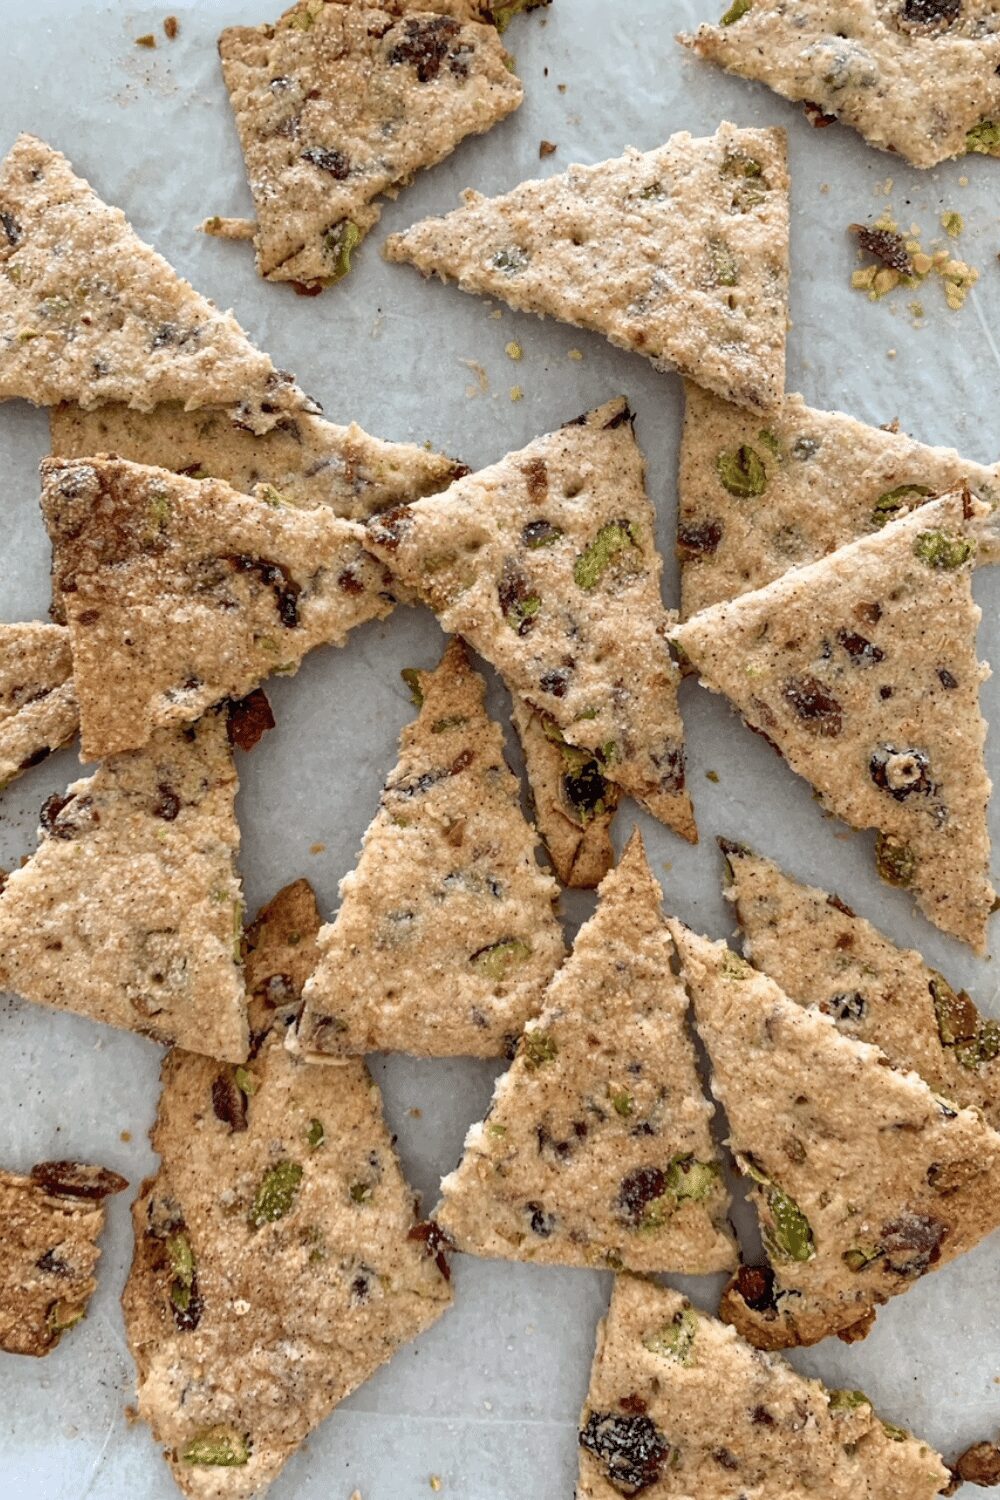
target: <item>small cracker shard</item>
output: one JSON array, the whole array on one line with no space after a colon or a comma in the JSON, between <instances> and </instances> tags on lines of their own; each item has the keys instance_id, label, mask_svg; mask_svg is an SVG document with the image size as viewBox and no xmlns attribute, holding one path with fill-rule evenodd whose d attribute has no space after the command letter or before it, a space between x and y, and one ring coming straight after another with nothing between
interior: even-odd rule
<instances>
[{"instance_id":1,"label":"small cracker shard","mask_svg":"<svg viewBox=\"0 0 1000 1500\"><path fill-rule=\"evenodd\" d=\"M700 1312L677 1292L629 1275L616 1278L607 1317L600 1324L587 1398L580 1419L579 1500L612 1500L642 1492L706 1496L751 1493L785 1498L815 1493L827 1500L860 1500L860 1496L924 1500L945 1493L951 1475L939 1454L915 1436L882 1421L862 1391L829 1390L818 1381L802 1376L777 1356L762 1356L717 1320Z\"/></svg>"},{"instance_id":2,"label":"small cracker shard","mask_svg":"<svg viewBox=\"0 0 1000 1500\"><path fill-rule=\"evenodd\" d=\"M457 283L462 290L499 298L516 309L554 318L604 334L612 343L646 356L659 368L676 369L722 397L752 408L767 409L780 400L784 387L788 273L788 175L783 131L741 129L724 122L714 137L697 139L683 132L647 154L630 148L624 156L592 166L573 166L564 174L525 183L495 200L467 191L463 205L444 218L425 220L386 241L386 257Z\"/></svg>"},{"instance_id":3,"label":"small cracker shard","mask_svg":"<svg viewBox=\"0 0 1000 1500\"><path fill-rule=\"evenodd\" d=\"M514 702L512 720L522 748L536 822L557 877L563 885L573 888L596 888L615 861L610 831L619 798L618 788L607 778L597 755L568 744L553 719L535 712L519 699Z\"/></svg>"},{"instance_id":4,"label":"small cracker shard","mask_svg":"<svg viewBox=\"0 0 1000 1500\"><path fill-rule=\"evenodd\" d=\"M0 400L21 397L43 407L69 401L89 408L116 401L146 412L162 402L177 401L189 409L207 406L226 407L233 420L259 433L271 429L287 412L315 409L287 373L276 370L268 356L255 349L233 316L214 307L135 234L122 212L104 203L61 154L34 137L22 134L0 166Z\"/></svg>"},{"instance_id":5,"label":"small cracker shard","mask_svg":"<svg viewBox=\"0 0 1000 1500\"><path fill-rule=\"evenodd\" d=\"M540 1006L545 987L563 958L563 940L554 910L559 887L536 863L536 835L521 813L517 781L504 762L502 729L484 712L484 681L471 667L463 644L452 642L435 671L416 674L423 701L417 719L403 731L399 759L384 787L379 812L366 833L358 867L340 883L341 906L334 920L320 932L320 962L305 987L305 1005L294 1044L304 1055L334 1056L386 1049L429 1055L501 1056Z\"/></svg>"},{"instance_id":6,"label":"small cracker shard","mask_svg":"<svg viewBox=\"0 0 1000 1500\"><path fill-rule=\"evenodd\" d=\"M32 622L0 626L0 787L5 787L22 772L39 763L51 752L69 743L77 732L79 720L72 678L72 666L68 630L48 623Z\"/></svg>"},{"instance_id":7,"label":"small cracker shard","mask_svg":"<svg viewBox=\"0 0 1000 1500\"><path fill-rule=\"evenodd\" d=\"M466 136L486 131L520 105L524 92L495 29L470 0L430 5L422 0L301 0L271 25L227 28L219 42L223 74L236 120L257 215L255 242L258 272L265 278L313 289L329 285L349 274L352 252L381 216L378 199L405 186L416 172L447 157Z\"/></svg>"},{"instance_id":8,"label":"small cracker shard","mask_svg":"<svg viewBox=\"0 0 1000 1500\"><path fill-rule=\"evenodd\" d=\"M985 1487L994 1487L1000 1485L1000 1445L984 1441L975 1444L965 1450L956 1462L955 1471L957 1477L963 1481Z\"/></svg>"},{"instance_id":9,"label":"small cracker shard","mask_svg":"<svg viewBox=\"0 0 1000 1500\"><path fill-rule=\"evenodd\" d=\"M693 1048L685 1030L686 994L670 968L674 950L661 912L661 892L650 871L639 834L635 832L618 866L602 881L597 911L579 932L573 953L548 987L542 1013L526 1027L510 1070L498 1081L486 1120L469 1130L461 1165L444 1180L436 1221L457 1248L474 1254L551 1264L704 1274L734 1267L734 1246L726 1221L729 1199L710 1129L712 1109L698 1083Z\"/></svg>"},{"instance_id":10,"label":"small cracker shard","mask_svg":"<svg viewBox=\"0 0 1000 1500\"><path fill-rule=\"evenodd\" d=\"M0 1348L8 1353L43 1356L55 1348L62 1336L84 1317L96 1285L94 1270L100 1254L96 1244L105 1224L104 1198L127 1188L125 1179L105 1168L68 1161L38 1163L27 1176L0 1169L0 1219L3 1223L4 1251L0 1264Z\"/></svg>"}]
</instances>

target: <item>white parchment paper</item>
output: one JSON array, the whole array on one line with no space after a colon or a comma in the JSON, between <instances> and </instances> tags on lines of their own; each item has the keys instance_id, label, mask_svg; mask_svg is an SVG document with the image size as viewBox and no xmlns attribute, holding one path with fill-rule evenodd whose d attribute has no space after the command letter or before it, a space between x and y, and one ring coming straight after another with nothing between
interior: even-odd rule
<instances>
[{"instance_id":1,"label":"white parchment paper","mask_svg":"<svg viewBox=\"0 0 1000 1500\"><path fill-rule=\"evenodd\" d=\"M999 457L1000 164L979 157L925 174L869 149L847 129L812 130L798 108L697 62L674 45L673 32L719 14L723 0L557 0L549 14L516 21L507 35L527 91L521 111L402 193L358 255L349 281L311 301L257 280L248 247L208 240L193 231L205 214L249 214L251 206L214 46L222 25L274 19L263 0L182 0L143 7L83 0L0 0L0 152L25 128L54 143L197 287L237 314L252 336L324 403L328 415L390 438L432 442L480 466L621 391L631 397L658 515L668 603L676 603L675 480L681 408L679 382L592 336L504 311L380 261L383 234L453 205L465 185L497 193L528 177L658 144L678 128L709 134L721 119L789 128L793 174L793 272L788 384L817 406L839 407L875 424L895 418L922 440L954 444L980 463ZM456 1258L454 1310L339 1408L290 1463L271 1491L277 1500L417 1500L439 1475L442 1495L463 1500L571 1500L576 1472L576 1425L609 1276ZM15 1168L60 1155L99 1160L127 1175L134 1188L111 1203L98 1289L88 1319L44 1361L0 1355L0 1500L167 1500L177 1492L146 1428L125 1420L134 1382L118 1301L132 1251L128 1201L154 1162L145 1137L157 1106L159 1049L144 1040L10 999L0 1001L0 1162ZM398 671L435 662L442 636L428 613L401 609L387 622L356 633L345 650L313 653L295 679L269 685L279 725L241 765L242 871L251 912L285 881L306 873L331 912L411 710ZM628 804L618 819L618 843L640 822L670 909L713 936L731 931L713 836L724 832L776 858L793 874L834 890L999 1015L995 964L974 959L935 931L873 874L870 842L822 816L808 789L716 699L689 682L682 695L701 845L693 850ZM832 1384L865 1388L885 1417L923 1435L950 1456L1000 1428L1000 1235L883 1309L869 1339L850 1348L833 1339L792 1359ZM983 274L965 310L949 314L938 285L925 288L926 327L914 328L905 293L875 307L848 286L855 258L845 228L889 206L932 239L945 209L961 211L968 227L959 249ZM373 1060L407 1173L430 1209L440 1175L455 1164L467 1126L484 1112L496 1067L465 1061L424 1062L398 1057ZM38 511L36 465L48 448L45 415L14 404L0 408L0 612L8 621L46 616L48 551ZM0 800L0 864L9 867L33 850L40 803L80 773L72 750L25 774ZM1000 661L1000 579L987 568L977 578L983 655ZM684 1281L683 1288L714 1312L719 1283ZM592 907L589 896L565 899L569 932ZM166 42L161 24L171 8L180 20L179 38ZM986 714L994 719L1000 685L984 688ZM148 31L159 37L152 53L133 44ZM517 365L503 351L512 338L525 350ZM557 142L557 154L539 162L541 139ZM1000 733L989 744L996 778ZM468 360L483 366L484 391Z\"/></svg>"}]
</instances>

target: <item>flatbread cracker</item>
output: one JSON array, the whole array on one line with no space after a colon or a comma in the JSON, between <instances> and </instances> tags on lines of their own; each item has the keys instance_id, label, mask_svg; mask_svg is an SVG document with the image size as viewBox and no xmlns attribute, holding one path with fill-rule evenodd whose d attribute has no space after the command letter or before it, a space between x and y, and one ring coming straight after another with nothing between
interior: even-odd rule
<instances>
[{"instance_id":1,"label":"flatbread cracker","mask_svg":"<svg viewBox=\"0 0 1000 1500\"><path fill-rule=\"evenodd\" d=\"M929 168L968 152L1000 155L1000 20L993 0L852 0L848 7L821 0L734 0L718 25L703 24L694 36L680 35L677 40L733 73L763 83L786 98L798 100L855 128L873 146L897 153L915 166Z\"/></svg>"},{"instance_id":2,"label":"flatbread cracker","mask_svg":"<svg viewBox=\"0 0 1000 1500\"><path fill-rule=\"evenodd\" d=\"M656 1500L734 1500L752 1496L759 1500L928 1500L947 1491L951 1476L941 1457L922 1441L880 1419L862 1391L830 1390L797 1372L776 1356L761 1355L723 1324L699 1311L677 1292L629 1275L616 1278L608 1314L599 1326L589 1390L580 1421L580 1477L576 1500L615 1500L641 1492Z\"/></svg>"},{"instance_id":3,"label":"flatbread cracker","mask_svg":"<svg viewBox=\"0 0 1000 1500\"><path fill-rule=\"evenodd\" d=\"M553 1264L704 1274L734 1267L734 1245L726 1220L730 1201L710 1129L711 1107L703 1095L686 1026L687 996L670 969L674 950L661 911L661 891L649 868L640 835L635 831L617 867L602 882L596 914L580 929L573 953L547 989L542 1015L528 1023L510 1070L498 1080L486 1119L469 1130L461 1165L443 1180L436 1220L458 1249L480 1255Z\"/></svg>"},{"instance_id":4,"label":"flatbread cracker","mask_svg":"<svg viewBox=\"0 0 1000 1500\"><path fill-rule=\"evenodd\" d=\"M571 888L596 888L615 861L610 831L619 798L619 790L606 776L596 754L569 745L553 720L532 710L520 700L514 700L512 718L522 749L536 822L559 882Z\"/></svg>"},{"instance_id":5,"label":"flatbread cracker","mask_svg":"<svg viewBox=\"0 0 1000 1500\"><path fill-rule=\"evenodd\" d=\"M440 5L428 0L300 0L273 25L226 28L219 41L222 70L237 124L257 216L255 245L259 275L318 289L342 279L350 270L352 252L381 216L377 199L405 187L417 171L440 162L468 135L485 132L519 106L524 92L494 26L480 23L480 6L467 3Z\"/></svg>"},{"instance_id":6,"label":"flatbread cracker","mask_svg":"<svg viewBox=\"0 0 1000 1500\"><path fill-rule=\"evenodd\" d=\"M255 349L231 313L221 313L136 235L121 211L104 203L85 180L76 176L65 157L38 139L22 134L0 166L0 400L20 397L42 407L70 401L89 408L116 401L146 412L162 402L177 401L189 409L206 406L227 407L233 420L254 431L267 432L288 412L319 410L295 385L294 377L275 368L268 356Z\"/></svg>"},{"instance_id":7,"label":"flatbread cracker","mask_svg":"<svg viewBox=\"0 0 1000 1500\"><path fill-rule=\"evenodd\" d=\"M56 1347L64 1333L83 1319L96 1285L94 1272L100 1253L96 1243L105 1226L104 1198L127 1188L127 1181L109 1169L72 1162L58 1161L37 1164L27 1176L0 1169L0 1217L3 1253L0 1257L0 1351L42 1357Z\"/></svg>"},{"instance_id":8,"label":"flatbread cracker","mask_svg":"<svg viewBox=\"0 0 1000 1500\"><path fill-rule=\"evenodd\" d=\"M403 730L399 759L384 788L379 811L366 832L358 865L340 884L340 911L320 935L321 961L305 987L305 1008L292 1044L307 1055L338 1056L388 1049L426 1055L499 1056L513 1046L527 1019L540 1009L545 988L564 956L563 938L554 910L559 887L535 862L536 835L521 813L518 782L504 762L502 731L484 712L484 682L472 668L462 642L453 641L435 671L417 673L422 703L417 719Z\"/></svg>"},{"instance_id":9,"label":"flatbread cracker","mask_svg":"<svg viewBox=\"0 0 1000 1500\"><path fill-rule=\"evenodd\" d=\"M572 165L568 172L542 181L529 181L497 199L466 191L463 206L444 218L425 220L386 240L386 256L458 284L462 290L500 298L517 310L548 316L604 334L612 343L646 356L659 369L675 369L737 404L765 410L779 401L784 388L788 273L788 178L784 132L777 130L741 129L724 122L712 138L695 139L684 131L647 154L629 148L623 157L593 166Z\"/></svg>"},{"instance_id":10,"label":"flatbread cracker","mask_svg":"<svg viewBox=\"0 0 1000 1500\"><path fill-rule=\"evenodd\" d=\"M738 844L722 841L727 867L727 893L744 934L744 955L794 999L830 1015L844 1034L879 1046L897 1068L917 1071L934 1090L964 1107L977 1108L995 1129L1000 1128L1000 1022L983 1017L965 991L958 992L914 950L902 950L837 897L790 879L771 861Z\"/></svg>"},{"instance_id":11,"label":"flatbread cracker","mask_svg":"<svg viewBox=\"0 0 1000 1500\"><path fill-rule=\"evenodd\" d=\"M681 678L665 642L670 619L659 594L662 560L655 549L654 514L644 487L644 463L625 400L619 398L460 481L443 494L376 517L367 528L370 548L435 610L446 630L460 634L500 672L513 694L553 720L569 743L596 753L607 776L683 837L697 841L693 812L685 784L683 729L675 695Z\"/></svg>"},{"instance_id":12,"label":"flatbread cracker","mask_svg":"<svg viewBox=\"0 0 1000 1500\"><path fill-rule=\"evenodd\" d=\"M934 1093L916 1074L895 1071L877 1048L842 1035L830 1017L799 1005L722 943L714 943L671 921L699 1032L711 1059L713 1092L727 1114L732 1152L748 1178L773 1270L749 1296L744 1273L723 1296L722 1316L753 1342L766 1349L814 1342L842 1330L863 1338L879 1304L910 1289L918 1278L964 1253L1000 1225L1000 1138L973 1109L961 1109Z\"/></svg>"},{"instance_id":13,"label":"flatbread cracker","mask_svg":"<svg viewBox=\"0 0 1000 1500\"><path fill-rule=\"evenodd\" d=\"M78 731L79 718L72 678L72 666L68 630L57 625L36 622L0 625L0 790L23 772L42 761L49 753L69 743Z\"/></svg>"},{"instance_id":14,"label":"flatbread cracker","mask_svg":"<svg viewBox=\"0 0 1000 1500\"><path fill-rule=\"evenodd\" d=\"M247 1051L246 1005L239 953L242 901L235 860L240 838L234 810L237 782L223 714L209 714L191 729L158 731L145 750L110 758L94 774L48 800L41 811L41 845L25 865L12 872L0 897L0 982L30 1000L228 1060L243 1061Z\"/></svg>"},{"instance_id":15,"label":"flatbread cracker","mask_svg":"<svg viewBox=\"0 0 1000 1500\"><path fill-rule=\"evenodd\" d=\"M924 913L937 926L983 952L994 892L989 880L989 843L986 810L990 789L983 758L986 727L979 708L979 685L989 673L975 658L976 629L982 613L972 600L971 573L974 564L996 559L998 513L966 492L942 498L808 566L787 573L766 587L704 611L677 629L677 642L708 688L727 695L751 727L766 734L796 772L811 782L827 809L855 828L878 830L876 857L879 872L889 884L910 888Z\"/></svg>"},{"instance_id":16,"label":"flatbread cracker","mask_svg":"<svg viewBox=\"0 0 1000 1500\"><path fill-rule=\"evenodd\" d=\"M242 698L272 672L294 673L307 651L323 643L342 644L355 625L388 615L395 602L387 574L362 547L363 529L320 508L309 510L283 505L278 497L250 498L217 480L196 480L111 457L80 461L48 459L42 463L42 510L53 546L53 594L63 605L70 630L84 758L95 758L142 746L156 729L188 722L225 698Z\"/></svg>"},{"instance_id":17,"label":"flatbread cracker","mask_svg":"<svg viewBox=\"0 0 1000 1500\"><path fill-rule=\"evenodd\" d=\"M284 1047L281 1010L246 1068L233 1071L175 1048L163 1063L163 1090L151 1143L162 1159L158 1173L144 1183L133 1210L137 1250L123 1297L127 1338L138 1368L138 1410L151 1427L182 1492L199 1500L242 1500L263 1488L332 1409L407 1341L434 1323L450 1303L447 1267L430 1226L419 1224L382 1115L380 1094L361 1061L352 1060L335 1069L315 1068L290 1056ZM298 951L312 951L319 919L309 888L300 882L277 896L254 925L252 943L258 970L288 977L290 937L299 931Z\"/></svg>"},{"instance_id":18,"label":"flatbread cracker","mask_svg":"<svg viewBox=\"0 0 1000 1500\"><path fill-rule=\"evenodd\" d=\"M871 533L931 498L966 485L987 500L1000 500L1000 463L990 468L967 461L953 449L928 447L899 432L872 427L842 413L813 410L797 395L789 396L763 420L685 382L686 405L679 472L678 554L681 564L682 619L718 602L763 586L787 570L813 562L862 535Z\"/></svg>"}]
</instances>

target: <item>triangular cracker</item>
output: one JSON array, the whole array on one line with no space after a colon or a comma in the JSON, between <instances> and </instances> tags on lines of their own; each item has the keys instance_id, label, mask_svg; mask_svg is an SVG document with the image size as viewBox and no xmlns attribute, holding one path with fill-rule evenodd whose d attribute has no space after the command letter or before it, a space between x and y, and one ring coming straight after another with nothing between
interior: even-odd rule
<instances>
[{"instance_id":1,"label":"triangular cracker","mask_svg":"<svg viewBox=\"0 0 1000 1500\"><path fill-rule=\"evenodd\" d=\"M723 600L765 585L789 569L813 562L862 535L875 531L932 497L953 491L966 483L983 498L1000 500L1000 464L990 468L967 461L953 449L928 447L897 431L871 427L843 413L811 409L800 396L791 395L762 419L685 382L686 405L679 472L678 552L681 563L682 619Z\"/></svg>"},{"instance_id":2,"label":"triangular cracker","mask_svg":"<svg viewBox=\"0 0 1000 1500\"><path fill-rule=\"evenodd\" d=\"M441 5L432 0L301 0L271 25L226 28L219 41L222 70L237 124L257 216L254 242L261 276L319 289L341 279L350 269L352 251L380 218L379 198L403 188L419 169L430 167L449 155L466 136L484 132L519 106L524 93L495 27L480 22L480 7L465 0Z\"/></svg>"},{"instance_id":3,"label":"triangular cracker","mask_svg":"<svg viewBox=\"0 0 1000 1500\"><path fill-rule=\"evenodd\" d=\"M69 634L65 628L48 623L34 622L0 625L0 789L25 770L41 761L52 751L68 743L77 732L79 720L73 684Z\"/></svg>"},{"instance_id":4,"label":"triangular cracker","mask_svg":"<svg viewBox=\"0 0 1000 1500\"><path fill-rule=\"evenodd\" d=\"M182 279L164 259L139 239L121 211L104 203L61 154L32 136L21 135L0 167L0 400L21 397L43 407L67 401L90 407L117 401L147 412L163 401L179 401L187 407L228 407L234 420L255 431L266 432L287 412L318 409L297 388L291 375L275 369L269 357L255 349L231 313L223 314Z\"/></svg>"},{"instance_id":5,"label":"triangular cracker","mask_svg":"<svg viewBox=\"0 0 1000 1500\"><path fill-rule=\"evenodd\" d=\"M380 1094L360 1060L332 1069L311 1067L287 1054L280 1016L246 1067L232 1072L177 1048L165 1059L159 1113L150 1139L162 1162L132 1207L137 1249L123 1299L127 1337L138 1369L138 1410L150 1425L183 1492L200 1500L241 1500L266 1486L315 1427L402 1344L434 1323L451 1301L446 1268L432 1229L414 1221L413 1196L401 1173L382 1114ZM298 929L301 951L312 951L318 919L314 902L294 887L278 895L254 925L254 952L259 974L297 982L288 972L289 923L311 906L311 926Z\"/></svg>"},{"instance_id":6,"label":"triangular cracker","mask_svg":"<svg viewBox=\"0 0 1000 1500\"><path fill-rule=\"evenodd\" d=\"M536 835L521 813L518 782L504 762L502 730L485 713L483 679L471 668L463 643L453 641L435 671L416 674L423 702L416 720L402 731L399 761L384 786L380 809L366 832L358 865L340 884L341 907L320 935L321 961L305 988L305 1006L294 1043L303 1053L335 1056L390 1049L425 1055L501 1056L540 1007L544 990L563 957L563 937L553 909L559 887L535 862Z\"/></svg>"},{"instance_id":7,"label":"triangular cracker","mask_svg":"<svg viewBox=\"0 0 1000 1500\"><path fill-rule=\"evenodd\" d=\"M271 672L294 672L309 649L324 643L342 644L355 625L387 615L395 603L387 575L362 547L363 529L321 507L309 510L283 505L278 497L250 498L215 480L198 480L104 456L83 463L49 458L42 463L42 508L53 546L53 592L64 608L70 631L84 755L88 759L142 746L157 728L190 721L224 698L242 698Z\"/></svg>"},{"instance_id":8,"label":"triangular cracker","mask_svg":"<svg viewBox=\"0 0 1000 1500\"><path fill-rule=\"evenodd\" d=\"M788 178L783 131L740 128L724 123L712 138L694 139L685 131L647 154L629 148L623 157L593 166L572 166L567 173L542 181L529 181L497 199L467 191L463 206L444 218L426 220L387 240L386 256L458 284L462 290L500 298L515 309L547 316L604 334L612 343L647 356L659 369L675 369L740 405L767 409L780 399L784 386L788 267Z\"/></svg>"},{"instance_id":9,"label":"triangular cracker","mask_svg":"<svg viewBox=\"0 0 1000 1500\"><path fill-rule=\"evenodd\" d=\"M787 994L804 1005L815 1005L833 1018L844 1034L879 1046L896 1067L917 1071L933 1089L962 1106L979 1109L994 1128L1000 1128L1000 1022L982 1017L965 991L958 992L914 950L902 950L837 897L790 879L771 861L738 844L721 840L727 863L727 894L745 935L744 952L750 961L776 981Z\"/></svg>"},{"instance_id":10,"label":"triangular cracker","mask_svg":"<svg viewBox=\"0 0 1000 1500\"><path fill-rule=\"evenodd\" d=\"M224 714L210 714L190 729L158 732L145 750L114 757L43 805L40 847L24 866L12 872L0 897L0 980L27 999L236 1062L247 1056L247 1032L244 987L239 965L241 890L234 863L240 837L234 811L237 782Z\"/></svg>"},{"instance_id":11,"label":"triangular cracker","mask_svg":"<svg viewBox=\"0 0 1000 1500\"><path fill-rule=\"evenodd\" d=\"M54 1349L64 1333L83 1319L96 1285L94 1270L100 1254L96 1244L105 1224L104 1198L128 1187L126 1180L108 1169L63 1160L37 1164L27 1176L0 1169L0 1221L3 1227L3 1253L0 1259L0 1349L8 1353L42 1356Z\"/></svg>"},{"instance_id":12,"label":"triangular cracker","mask_svg":"<svg viewBox=\"0 0 1000 1500\"><path fill-rule=\"evenodd\" d=\"M553 720L569 743L596 752L607 776L685 838L697 837L685 781L683 730L675 694L681 677L664 640L671 621L659 595L662 560L655 548L655 516L644 486L644 464L626 402L619 398L455 484L443 494L373 519L368 530L370 548L436 611L445 629L463 635L500 673L513 693Z\"/></svg>"},{"instance_id":13,"label":"triangular cracker","mask_svg":"<svg viewBox=\"0 0 1000 1500\"><path fill-rule=\"evenodd\" d=\"M694 36L680 35L677 40L733 73L763 83L781 95L838 118L859 131L871 145L897 153L915 166L927 168L971 152L1000 154L1000 23L993 0L903 0L889 5L880 0L852 0L847 9L832 7L824 0L733 0L717 25L703 23Z\"/></svg>"},{"instance_id":14,"label":"triangular cracker","mask_svg":"<svg viewBox=\"0 0 1000 1500\"><path fill-rule=\"evenodd\" d=\"M670 968L674 949L661 912L661 891L649 868L640 835L635 831L617 867L602 882L596 914L581 928L572 954L548 988L541 1016L528 1023L510 1070L498 1080L487 1118L469 1131L460 1167L443 1179L436 1220L459 1249L481 1255L546 1263L705 1274L733 1267L735 1250L726 1222L729 1200L710 1130L711 1106L702 1094L686 1024L687 996Z\"/></svg>"},{"instance_id":15,"label":"triangular cracker","mask_svg":"<svg viewBox=\"0 0 1000 1500\"><path fill-rule=\"evenodd\" d=\"M732 1329L699 1311L677 1292L636 1277L616 1277L608 1314L599 1326L590 1384L580 1423L580 1475L577 1500L620 1500L621 1496L648 1492L659 1500L738 1500L815 1500L929 1500L948 1491L951 1473L935 1451L902 1429L881 1420L862 1391L829 1389L797 1372L778 1357L750 1348Z\"/></svg>"},{"instance_id":16,"label":"triangular cracker","mask_svg":"<svg viewBox=\"0 0 1000 1500\"><path fill-rule=\"evenodd\" d=\"M986 728L977 700L986 671L975 658L976 630L981 612L972 599L972 566L996 558L997 513L965 492L933 501L879 531L734 601L713 606L678 628L676 639L707 688L726 694L751 726L765 733L795 770L815 787L827 809L857 829L877 828L878 871L889 883L910 888L924 912L936 925L982 951L994 894L989 878L989 841L985 812L991 785L982 759Z\"/></svg>"},{"instance_id":17,"label":"triangular cracker","mask_svg":"<svg viewBox=\"0 0 1000 1500\"><path fill-rule=\"evenodd\" d=\"M568 745L554 720L531 709L521 699L514 699L512 720L521 744L537 825L560 883L571 888L596 888L615 861L610 831L619 797L618 787L608 780L596 754Z\"/></svg>"},{"instance_id":18,"label":"triangular cracker","mask_svg":"<svg viewBox=\"0 0 1000 1500\"><path fill-rule=\"evenodd\" d=\"M742 1274L723 1300L723 1316L762 1348L811 1343L842 1330L863 1338L878 1304L910 1289L919 1277L972 1248L1000 1224L1000 1138L973 1109L961 1109L936 1094L916 1074L894 1071L878 1049L842 1035L830 1017L796 1004L770 979L754 970L723 943L712 943L673 921L669 923L693 1000L697 1027L711 1059L713 1092L727 1113L732 1151L748 1177L773 1270Z\"/></svg>"}]
</instances>

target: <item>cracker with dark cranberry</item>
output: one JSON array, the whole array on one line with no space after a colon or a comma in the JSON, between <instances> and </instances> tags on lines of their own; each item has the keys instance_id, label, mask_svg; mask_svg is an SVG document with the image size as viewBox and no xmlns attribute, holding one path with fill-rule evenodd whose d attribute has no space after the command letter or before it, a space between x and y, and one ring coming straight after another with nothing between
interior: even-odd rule
<instances>
[{"instance_id":1,"label":"cracker with dark cranberry","mask_svg":"<svg viewBox=\"0 0 1000 1500\"><path fill-rule=\"evenodd\" d=\"M24 771L44 760L50 752L69 743L77 732L79 720L73 684L69 634L65 628L48 623L32 622L0 626L0 787L4 787Z\"/></svg>"},{"instance_id":2,"label":"cracker with dark cranberry","mask_svg":"<svg viewBox=\"0 0 1000 1500\"><path fill-rule=\"evenodd\" d=\"M521 699L514 699L512 721L521 744L536 822L547 852L561 884L574 888L596 888L615 861L610 831L619 798L619 789L606 776L597 755L568 744L553 719L530 709Z\"/></svg>"}]
</instances>

